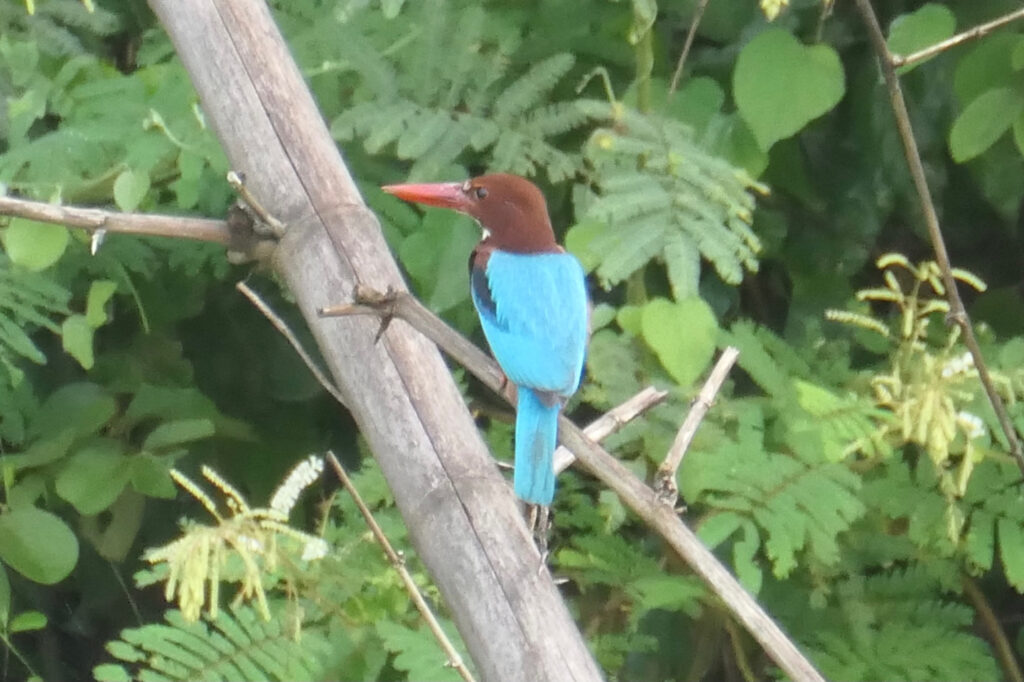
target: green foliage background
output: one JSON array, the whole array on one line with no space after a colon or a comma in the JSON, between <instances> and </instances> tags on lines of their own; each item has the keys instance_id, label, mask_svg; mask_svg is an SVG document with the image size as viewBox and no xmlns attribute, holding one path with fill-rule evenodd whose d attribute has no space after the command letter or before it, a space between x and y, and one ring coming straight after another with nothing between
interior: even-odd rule
<instances>
[{"instance_id":1,"label":"green foliage background","mask_svg":"<svg viewBox=\"0 0 1024 682\"><path fill-rule=\"evenodd\" d=\"M753 0L711 0L677 91L668 87L696 1L290 0L270 3L339 144L415 290L427 304L480 343L463 263L478 234L469 220L443 211L419 211L379 192L378 185L410 179L458 179L489 169L527 174L545 189L556 230L590 272L595 310L585 385L568 409L582 423L651 383L670 391L670 400L607 441L608 448L644 477L657 467L718 348L735 344L743 354L679 472L685 517L831 679L999 680L1023 653L1024 515L1020 475L957 338L943 324L924 230L876 63L854 4L793 0L771 23ZM91 679L126 679L148 668L172 678L454 679L348 498L316 487L291 522L324 535L332 549L321 562L287 561L268 572L270 624L245 603L223 611L215 622L186 623L166 602L140 560L144 549L172 541L182 515L208 523L205 510L173 485L169 469L194 472L205 462L260 505L293 462L330 446L361 473L355 478L395 545L409 550L399 517L349 418L321 391L286 344L235 292L233 282L246 277L292 320L286 296L267 275L227 264L219 248L113 234L93 257L86 234L15 218L0 227L0 376L0 638L6 646L2 678ZM222 217L230 202L226 163L172 47L142 0L36 0L33 7L0 1L0 187L13 194L71 204ZM982 292L963 287L988 359L1017 428L1024 427L1024 310L1020 224L1024 188L1024 32L1014 26L901 71L916 134L954 261L988 283ZM551 562L582 628L609 679L767 679L780 673L663 545L592 480L569 472L560 479ZM1012 0L930 3L876 2L893 51L907 53L1018 7ZM469 384L465 389L497 458L511 455L509 413ZM904 265L875 262L889 251L907 255ZM410 555L430 599L438 597ZM997 657L996 632L1010 643Z\"/></svg>"}]
</instances>

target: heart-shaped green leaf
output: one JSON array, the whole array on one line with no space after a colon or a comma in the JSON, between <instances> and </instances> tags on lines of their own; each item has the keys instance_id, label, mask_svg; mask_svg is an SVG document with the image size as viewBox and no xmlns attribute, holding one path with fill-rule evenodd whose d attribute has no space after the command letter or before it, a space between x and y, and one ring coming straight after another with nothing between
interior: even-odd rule
<instances>
[{"instance_id":1,"label":"heart-shaped green leaf","mask_svg":"<svg viewBox=\"0 0 1024 682\"><path fill-rule=\"evenodd\" d=\"M654 350L662 364L680 386L690 386L705 369L713 354L716 346L717 322L709 306L700 298L693 297L674 303L665 299L653 299L642 308L642 328L644 341Z\"/></svg>"},{"instance_id":2,"label":"heart-shaped green leaf","mask_svg":"<svg viewBox=\"0 0 1024 682\"><path fill-rule=\"evenodd\" d=\"M733 76L734 95L739 112L749 126L761 148L767 151L774 142L794 135L812 120L832 109L840 100L845 90L845 79L839 57L833 49L825 45L804 46L788 32L780 29L769 29L750 41L740 52Z\"/></svg>"}]
</instances>

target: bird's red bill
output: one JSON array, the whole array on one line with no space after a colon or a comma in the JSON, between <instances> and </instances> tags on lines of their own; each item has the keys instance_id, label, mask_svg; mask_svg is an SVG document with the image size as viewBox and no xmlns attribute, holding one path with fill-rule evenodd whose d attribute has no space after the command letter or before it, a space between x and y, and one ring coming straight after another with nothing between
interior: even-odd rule
<instances>
[{"instance_id":1,"label":"bird's red bill","mask_svg":"<svg viewBox=\"0 0 1024 682\"><path fill-rule=\"evenodd\" d=\"M461 183L427 183L425 184L404 184L388 185L381 187L384 191L406 201L414 202L423 204L460 210L466 206L467 199Z\"/></svg>"}]
</instances>

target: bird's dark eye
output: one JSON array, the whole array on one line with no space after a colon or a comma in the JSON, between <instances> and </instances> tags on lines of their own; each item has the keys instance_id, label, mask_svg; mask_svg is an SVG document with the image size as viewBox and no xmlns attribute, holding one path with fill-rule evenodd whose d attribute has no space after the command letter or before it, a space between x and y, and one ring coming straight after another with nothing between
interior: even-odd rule
<instances>
[{"instance_id":1,"label":"bird's dark eye","mask_svg":"<svg viewBox=\"0 0 1024 682\"><path fill-rule=\"evenodd\" d=\"M475 187L475 194L478 199L482 199L486 197L488 193L487 189L483 187Z\"/></svg>"}]
</instances>

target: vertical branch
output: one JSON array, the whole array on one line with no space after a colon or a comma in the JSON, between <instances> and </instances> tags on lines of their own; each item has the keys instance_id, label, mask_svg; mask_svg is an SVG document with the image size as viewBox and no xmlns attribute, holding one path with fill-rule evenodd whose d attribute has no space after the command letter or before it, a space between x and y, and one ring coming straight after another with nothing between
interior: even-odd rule
<instances>
[{"instance_id":1,"label":"vertical branch","mask_svg":"<svg viewBox=\"0 0 1024 682\"><path fill-rule=\"evenodd\" d=\"M881 69L890 98L905 156L919 199L929 236L942 277L950 307L949 318L960 327L965 344L972 356L982 384L1007 440L1010 451L1020 469L1024 474L1024 452L1002 400L997 391L981 352L972 324L960 296L930 190L928 186L923 165L914 135L902 89L893 65L893 56L889 50L881 27L869 0L854 0L867 26L869 36L879 59Z\"/></svg>"}]
</instances>

